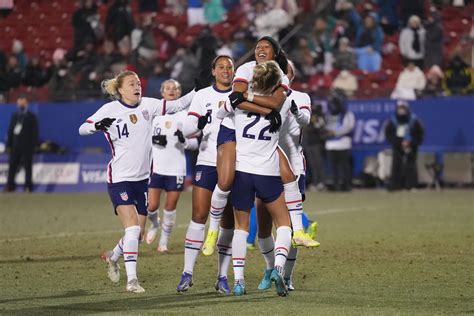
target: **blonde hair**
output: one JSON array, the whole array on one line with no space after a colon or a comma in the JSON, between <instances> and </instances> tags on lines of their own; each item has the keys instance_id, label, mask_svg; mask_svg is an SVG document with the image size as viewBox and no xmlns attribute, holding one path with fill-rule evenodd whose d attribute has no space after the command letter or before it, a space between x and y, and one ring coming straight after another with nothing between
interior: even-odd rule
<instances>
[{"instance_id":1,"label":"blonde hair","mask_svg":"<svg viewBox=\"0 0 474 316\"><path fill-rule=\"evenodd\" d=\"M274 89L278 87L281 83L281 70L277 63L273 61L268 61L257 64L254 68L254 72L252 80L252 88L253 92L258 93L264 95L268 95L272 93Z\"/></svg>"},{"instance_id":2,"label":"blonde hair","mask_svg":"<svg viewBox=\"0 0 474 316\"><path fill-rule=\"evenodd\" d=\"M122 86L123 82L123 80L125 77L133 75L138 77L138 76L135 72L127 70L120 73L115 77L111 79L103 80L101 84L103 94L108 94L112 99L117 100L121 99L122 97L119 92L118 89Z\"/></svg>"},{"instance_id":3,"label":"blonde hair","mask_svg":"<svg viewBox=\"0 0 474 316\"><path fill-rule=\"evenodd\" d=\"M179 89L179 94L180 96L182 92L182 88L180 83L176 80L172 79L167 79L169 80L165 80L161 85L160 89L160 93L163 94L165 86L168 83L173 83L175 86L178 91Z\"/></svg>"}]
</instances>

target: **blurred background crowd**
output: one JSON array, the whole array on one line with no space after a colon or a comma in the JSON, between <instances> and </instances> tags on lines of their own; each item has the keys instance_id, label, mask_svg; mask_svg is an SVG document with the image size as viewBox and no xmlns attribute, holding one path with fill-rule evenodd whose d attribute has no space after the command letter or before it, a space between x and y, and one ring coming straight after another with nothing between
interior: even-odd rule
<instances>
[{"instance_id":1,"label":"blurred background crowd","mask_svg":"<svg viewBox=\"0 0 474 316\"><path fill-rule=\"evenodd\" d=\"M209 64L216 54L232 55L238 65L252 58L255 40L266 34L279 39L297 69L297 79L293 85L295 89L305 91L318 98L325 97L331 88L340 88L351 98L388 97L411 100L423 97L470 94L474 91L473 56L474 28L473 23L474 3L470 0L250 0L113 0L49 1L8 0L0 2L0 27L3 31L0 40L0 102L15 102L18 96L26 93L32 101L62 101L101 98L100 81L127 68L140 73L146 96L158 97L161 83L172 77L181 83L184 91L190 90L199 69Z\"/></svg>"}]
</instances>

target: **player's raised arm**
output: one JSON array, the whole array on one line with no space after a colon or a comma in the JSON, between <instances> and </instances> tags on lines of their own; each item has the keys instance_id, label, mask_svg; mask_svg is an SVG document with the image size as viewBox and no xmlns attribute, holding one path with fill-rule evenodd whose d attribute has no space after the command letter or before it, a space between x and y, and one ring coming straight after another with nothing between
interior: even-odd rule
<instances>
[{"instance_id":1,"label":"player's raised arm","mask_svg":"<svg viewBox=\"0 0 474 316\"><path fill-rule=\"evenodd\" d=\"M308 101L307 101L302 104L297 104L294 99L291 101L291 105L290 110L299 125L302 126L309 124L311 116L311 106L309 100L309 95L308 97Z\"/></svg>"}]
</instances>

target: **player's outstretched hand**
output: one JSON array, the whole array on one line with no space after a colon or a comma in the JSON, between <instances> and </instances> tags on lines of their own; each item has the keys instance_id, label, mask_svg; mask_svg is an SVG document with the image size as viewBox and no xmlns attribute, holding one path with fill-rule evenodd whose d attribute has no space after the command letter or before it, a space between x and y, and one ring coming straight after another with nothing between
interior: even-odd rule
<instances>
[{"instance_id":1,"label":"player's outstretched hand","mask_svg":"<svg viewBox=\"0 0 474 316\"><path fill-rule=\"evenodd\" d=\"M108 129L111 125L116 119L114 118L105 118L100 121L95 123L95 126L96 130L105 131L109 130Z\"/></svg>"},{"instance_id":2,"label":"player's outstretched hand","mask_svg":"<svg viewBox=\"0 0 474 316\"><path fill-rule=\"evenodd\" d=\"M158 146L166 147L167 143L167 140L166 135L154 135L156 136L152 136L152 140L153 144L160 145Z\"/></svg>"},{"instance_id":3,"label":"player's outstretched hand","mask_svg":"<svg viewBox=\"0 0 474 316\"><path fill-rule=\"evenodd\" d=\"M186 140L181 130L177 129L175 133L173 134L176 136L177 136L179 142L183 144L187 141Z\"/></svg>"},{"instance_id":4,"label":"player's outstretched hand","mask_svg":"<svg viewBox=\"0 0 474 316\"><path fill-rule=\"evenodd\" d=\"M199 130L201 130L205 127L209 120L210 114L211 116L210 112L207 112L206 115L202 116L198 118L198 124L197 126Z\"/></svg>"},{"instance_id":5,"label":"player's outstretched hand","mask_svg":"<svg viewBox=\"0 0 474 316\"><path fill-rule=\"evenodd\" d=\"M234 91L229 96L229 98L232 108L235 110L237 106L241 103L245 101L244 95L242 92Z\"/></svg>"},{"instance_id":6,"label":"player's outstretched hand","mask_svg":"<svg viewBox=\"0 0 474 316\"><path fill-rule=\"evenodd\" d=\"M280 128L282 124L282 120L281 116L279 112L275 110L273 110L268 114L267 114L265 118L270 121L270 127L269 132L272 133L277 133Z\"/></svg>"},{"instance_id":7,"label":"player's outstretched hand","mask_svg":"<svg viewBox=\"0 0 474 316\"><path fill-rule=\"evenodd\" d=\"M296 115L298 112L298 107L293 99L291 102L290 112L294 115Z\"/></svg>"}]
</instances>

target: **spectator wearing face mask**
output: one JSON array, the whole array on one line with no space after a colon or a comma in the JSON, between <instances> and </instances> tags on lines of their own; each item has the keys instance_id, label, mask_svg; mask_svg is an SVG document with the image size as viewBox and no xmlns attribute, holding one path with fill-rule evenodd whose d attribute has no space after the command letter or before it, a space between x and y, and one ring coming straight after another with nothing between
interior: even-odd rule
<instances>
[{"instance_id":1,"label":"spectator wearing face mask","mask_svg":"<svg viewBox=\"0 0 474 316\"><path fill-rule=\"evenodd\" d=\"M419 16L414 15L409 18L407 26L401 31L399 39L399 44L400 52L405 63L412 62L421 69L423 69L425 53L425 30L422 25Z\"/></svg>"},{"instance_id":2,"label":"spectator wearing face mask","mask_svg":"<svg viewBox=\"0 0 474 316\"><path fill-rule=\"evenodd\" d=\"M351 164L350 166L352 143L352 135L355 125L355 116L346 106L347 98L345 94L342 90L336 89L331 92L328 101L328 106L329 112L326 116L325 136L326 140L325 146L332 169L334 188L335 191L351 191Z\"/></svg>"},{"instance_id":3,"label":"spectator wearing face mask","mask_svg":"<svg viewBox=\"0 0 474 316\"><path fill-rule=\"evenodd\" d=\"M393 158L390 181L388 189L390 190L413 189L417 187L418 181L416 163L418 148L423 143L424 130L422 124L415 114L410 111L409 104L405 101L398 101L396 111L388 121L385 128L385 133L387 141L391 144L393 153Z\"/></svg>"}]
</instances>

